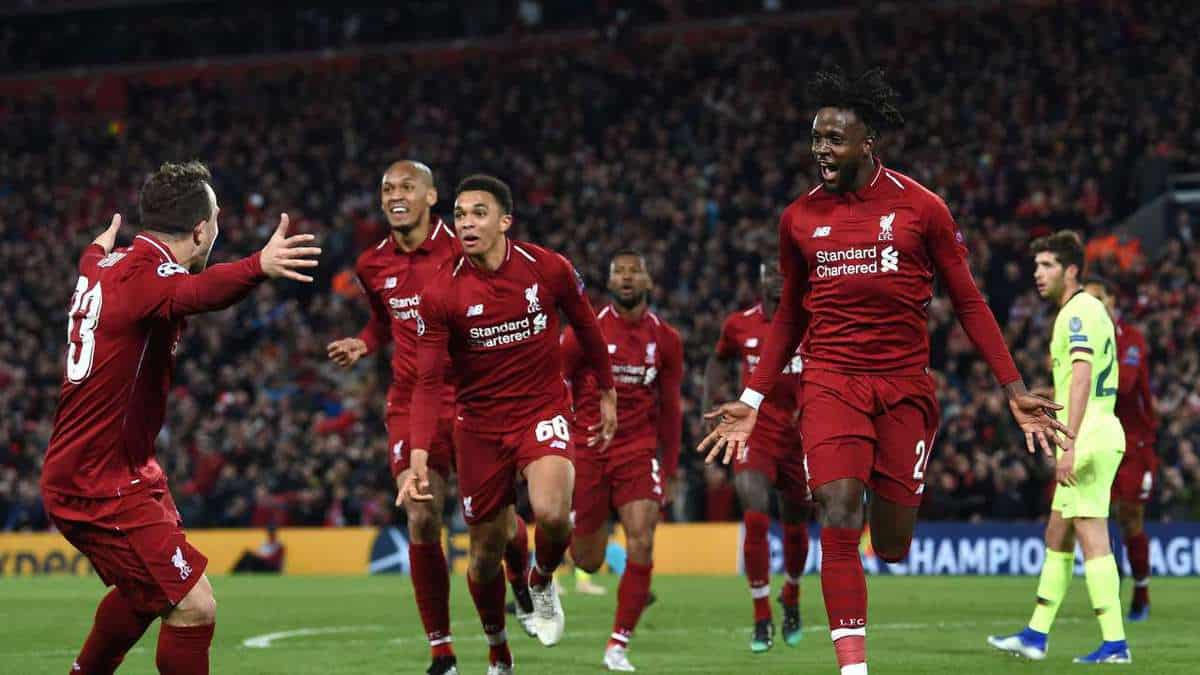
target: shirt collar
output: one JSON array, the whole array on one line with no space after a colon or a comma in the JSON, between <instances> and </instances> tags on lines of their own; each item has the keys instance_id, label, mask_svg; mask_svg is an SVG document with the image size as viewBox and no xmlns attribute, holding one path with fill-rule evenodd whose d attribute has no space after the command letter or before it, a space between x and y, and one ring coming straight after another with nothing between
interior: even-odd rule
<instances>
[{"instance_id":1,"label":"shirt collar","mask_svg":"<svg viewBox=\"0 0 1200 675\"><path fill-rule=\"evenodd\" d=\"M156 237L145 231L143 231L135 236L133 244L136 248L141 248L152 251L165 262L178 263L170 249L166 244Z\"/></svg>"}]
</instances>

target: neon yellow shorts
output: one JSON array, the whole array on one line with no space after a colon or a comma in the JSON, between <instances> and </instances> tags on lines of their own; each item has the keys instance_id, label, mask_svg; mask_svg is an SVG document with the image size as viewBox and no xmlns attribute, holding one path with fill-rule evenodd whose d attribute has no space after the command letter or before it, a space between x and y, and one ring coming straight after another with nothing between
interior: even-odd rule
<instances>
[{"instance_id":1,"label":"neon yellow shorts","mask_svg":"<svg viewBox=\"0 0 1200 675\"><path fill-rule=\"evenodd\" d=\"M1075 441L1076 455L1074 470L1078 484L1068 487L1057 484L1051 508L1061 512L1063 518L1105 518L1109 516L1111 488L1125 451L1125 437L1119 422L1113 416L1110 421L1105 421L1090 427L1079 434Z\"/></svg>"}]
</instances>

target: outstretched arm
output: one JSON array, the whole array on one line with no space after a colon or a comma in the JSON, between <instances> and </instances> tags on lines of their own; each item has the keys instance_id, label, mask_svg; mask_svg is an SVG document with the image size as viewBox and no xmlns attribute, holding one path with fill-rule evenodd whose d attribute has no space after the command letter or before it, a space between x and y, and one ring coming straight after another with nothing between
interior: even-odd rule
<instances>
[{"instance_id":1,"label":"outstretched arm","mask_svg":"<svg viewBox=\"0 0 1200 675\"><path fill-rule=\"evenodd\" d=\"M169 319L224 309L241 300L266 278L287 278L311 284L313 277L300 273L300 269L316 267L321 248L309 246L316 238L310 234L287 236L288 216L282 213L278 227L264 248L251 256L235 262L215 265L198 274L188 274L186 269L176 264L165 263L156 269L153 283L145 289L143 314Z\"/></svg>"},{"instance_id":2,"label":"outstretched arm","mask_svg":"<svg viewBox=\"0 0 1200 675\"><path fill-rule=\"evenodd\" d=\"M1050 411L1062 409L1058 404L1029 392L1015 365L996 320L975 283L967 262L967 253L957 226L944 202L933 197L928 205L927 222L927 248L932 261L946 288L961 324L978 351L982 354L1007 395L1011 412L1026 437L1028 451L1035 452L1035 440L1047 454L1052 455L1051 440L1059 444L1070 443L1057 435L1062 432L1068 439L1074 437L1066 426L1050 415Z\"/></svg>"}]
</instances>

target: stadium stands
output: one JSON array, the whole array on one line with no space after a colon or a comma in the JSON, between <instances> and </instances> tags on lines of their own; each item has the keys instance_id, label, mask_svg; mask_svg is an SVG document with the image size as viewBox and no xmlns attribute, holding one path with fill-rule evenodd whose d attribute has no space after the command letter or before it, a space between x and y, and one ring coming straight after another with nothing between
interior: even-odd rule
<instances>
[{"instance_id":1,"label":"stadium stands","mask_svg":"<svg viewBox=\"0 0 1200 675\"><path fill-rule=\"evenodd\" d=\"M822 65L882 63L903 92L908 125L880 145L884 161L941 192L965 232L976 274L1031 386L1048 384L1045 360L1049 313L1031 290L1027 240L1055 228L1073 227L1090 236L1120 235L1096 250L1095 267L1120 284L1120 308L1145 328L1155 359L1152 381L1161 416L1162 489L1148 513L1165 520L1200 516L1200 256L1190 215L1182 211L1165 246L1128 257L1120 244L1135 234L1114 226L1165 187L1168 172L1200 169L1195 78L1199 16L1184 3L1087 3L981 11L864 15L687 43L597 42L565 51L470 57L433 64L417 58L365 57L331 67L303 55L290 68L228 70L221 78L135 77L102 106L85 96L0 97L0 386L0 530L46 528L37 490L38 466L52 428L75 259L118 209L134 224L137 187L158 161L199 157L212 166L222 210L216 260L252 251L265 241L280 211L288 211L297 230L319 233L326 253L315 289L267 284L236 308L193 322L180 348L178 379L159 449L188 527L284 524L374 524L394 519L382 419L387 363L378 358L345 375L326 360L324 345L360 326L366 310L345 276L359 250L384 236L376 193L380 173L392 158L417 157L435 168L442 187L442 215L455 179L481 169L509 178L517 191L516 235L546 244L573 259L598 300L609 253L629 245L645 251L657 285L653 303L683 334L689 367L684 385L685 449L698 440L701 373L725 312L752 302L756 263L775 246L775 217L790 200L811 187L805 77ZM998 390L959 327L946 298L936 297L929 310L944 416L923 515L934 519L1033 518L1044 511L1049 473L1043 460L1026 457ZM704 518L707 486L722 487L685 451L671 515L680 521ZM59 65L35 45L2 63L11 68ZM245 53L262 52L255 33L235 32ZM169 48L148 42L139 58L174 58Z\"/></svg>"}]
</instances>

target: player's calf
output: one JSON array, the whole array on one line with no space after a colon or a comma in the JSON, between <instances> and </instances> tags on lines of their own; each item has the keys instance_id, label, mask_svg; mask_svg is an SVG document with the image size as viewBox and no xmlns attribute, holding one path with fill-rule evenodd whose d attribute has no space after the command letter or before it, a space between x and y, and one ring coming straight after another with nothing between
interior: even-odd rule
<instances>
[{"instance_id":1,"label":"player's calf","mask_svg":"<svg viewBox=\"0 0 1200 675\"><path fill-rule=\"evenodd\" d=\"M86 675L108 675L114 672L121 663L128 650L133 647L156 617L153 613L143 612L134 607L117 588L113 588L101 601L96 611L94 624L71 670Z\"/></svg>"},{"instance_id":2,"label":"player's calf","mask_svg":"<svg viewBox=\"0 0 1200 675\"><path fill-rule=\"evenodd\" d=\"M156 664L161 675L207 675L209 671L209 650L215 629L216 603L211 585L205 574L187 594L164 618L157 647Z\"/></svg>"}]
</instances>

